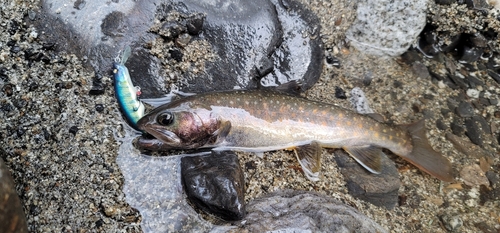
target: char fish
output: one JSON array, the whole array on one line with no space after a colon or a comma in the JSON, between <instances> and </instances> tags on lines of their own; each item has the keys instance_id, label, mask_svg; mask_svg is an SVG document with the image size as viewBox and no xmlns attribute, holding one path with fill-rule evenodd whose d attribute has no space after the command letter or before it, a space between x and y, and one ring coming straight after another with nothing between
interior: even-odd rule
<instances>
[{"instance_id":1,"label":"char fish","mask_svg":"<svg viewBox=\"0 0 500 233\"><path fill-rule=\"evenodd\" d=\"M229 150L260 153L267 151L286 149L294 150L306 176L312 180L318 180L321 164L321 148L342 148L371 173L379 173L381 168L380 162L381 148L385 148L433 176L444 181L452 181L451 164L447 158L433 150L426 137L424 119L408 125L391 125L379 122L366 115L362 115L334 105L305 99L299 96L268 90L236 90L232 91L206 93L188 96L158 107L139 120L137 124L139 129L153 136L155 138L141 137L135 144L139 147L151 150L162 150L210 148L214 150Z\"/></svg>"}]
</instances>

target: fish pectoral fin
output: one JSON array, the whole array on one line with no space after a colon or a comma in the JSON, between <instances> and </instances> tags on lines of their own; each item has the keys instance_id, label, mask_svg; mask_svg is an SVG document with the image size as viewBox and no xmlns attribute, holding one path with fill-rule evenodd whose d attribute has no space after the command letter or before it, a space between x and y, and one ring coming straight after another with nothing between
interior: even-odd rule
<instances>
[{"instance_id":1,"label":"fish pectoral fin","mask_svg":"<svg viewBox=\"0 0 500 233\"><path fill-rule=\"evenodd\" d=\"M307 178L313 181L319 181L319 174L321 167L321 157L322 149L318 142L314 141L309 144L297 147L294 150L298 160Z\"/></svg>"},{"instance_id":2,"label":"fish pectoral fin","mask_svg":"<svg viewBox=\"0 0 500 233\"><path fill-rule=\"evenodd\" d=\"M376 174L380 174L381 168L381 157L382 153L383 153L381 149L373 146L356 146L352 147L344 147L342 148L361 165L366 169L371 172Z\"/></svg>"},{"instance_id":3,"label":"fish pectoral fin","mask_svg":"<svg viewBox=\"0 0 500 233\"><path fill-rule=\"evenodd\" d=\"M222 123L221 121L219 128L215 131L212 133L213 137L216 137L215 143L218 143L224 140L224 139L229 133L231 129L231 122L229 121L223 121Z\"/></svg>"}]
</instances>

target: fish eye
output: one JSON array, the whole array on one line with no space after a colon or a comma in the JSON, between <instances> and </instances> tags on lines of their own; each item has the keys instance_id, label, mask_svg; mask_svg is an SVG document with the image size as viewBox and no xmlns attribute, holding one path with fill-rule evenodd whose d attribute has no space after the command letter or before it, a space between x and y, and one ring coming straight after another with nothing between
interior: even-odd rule
<instances>
[{"instance_id":1,"label":"fish eye","mask_svg":"<svg viewBox=\"0 0 500 233\"><path fill-rule=\"evenodd\" d=\"M167 126L173 123L174 119L174 115L170 112L165 112L158 115L156 119L158 123L162 125Z\"/></svg>"}]
</instances>

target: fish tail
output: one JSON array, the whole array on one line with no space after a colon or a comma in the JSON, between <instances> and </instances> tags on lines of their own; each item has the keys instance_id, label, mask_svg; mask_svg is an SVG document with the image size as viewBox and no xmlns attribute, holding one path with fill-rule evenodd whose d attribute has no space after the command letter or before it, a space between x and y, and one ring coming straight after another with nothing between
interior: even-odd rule
<instances>
[{"instance_id":1,"label":"fish tail","mask_svg":"<svg viewBox=\"0 0 500 233\"><path fill-rule=\"evenodd\" d=\"M434 150L431 146L426 136L425 127L425 123L424 119L418 121L408 125L402 126L410 133L412 140L413 148L411 152L407 155L402 156L403 158L417 167L435 177L444 181L450 182L454 179L452 175L451 168L451 164L449 160L445 157L439 153Z\"/></svg>"}]
</instances>

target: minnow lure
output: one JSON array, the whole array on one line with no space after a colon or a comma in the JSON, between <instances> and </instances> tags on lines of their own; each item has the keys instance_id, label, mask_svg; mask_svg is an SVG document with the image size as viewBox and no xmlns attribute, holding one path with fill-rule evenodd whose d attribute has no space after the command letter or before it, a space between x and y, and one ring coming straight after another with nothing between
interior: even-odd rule
<instances>
[{"instance_id":1,"label":"minnow lure","mask_svg":"<svg viewBox=\"0 0 500 233\"><path fill-rule=\"evenodd\" d=\"M124 65L131 53L130 47L127 46L120 60L113 63L114 87L117 99L120 107L130 125L134 128L138 130L137 123L140 118L144 116L145 108L143 104L138 98L141 93L139 87L135 87L132 82L127 67Z\"/></svg>"},{"instance_id":2,"label":"minnow lure","mask_svg":"<svg viewBox=\"0 0 500 233\"><path fill-rule=\"evenodd\" d=\"M369 116L356 113L334 105L308 100L299 96L288 95L281 92L262 90L214 92L188 96L158 107L139 120L137 124L138 128L156 138L140 137L136 144L144 149L157 150L211 148L213 150L231 150L261 153L261 152L285 149L293 149L306 176L312 180L317 180L321 166L321 148L342 148L370 172L379 173L381 169L380 160L381 148L386 148L433 176L445 181L452 181L451 165L447 158L433 150L426 137L424 120L421 120L409 125L391 125L379 122Z\"/></svg>"}]
</instances>

